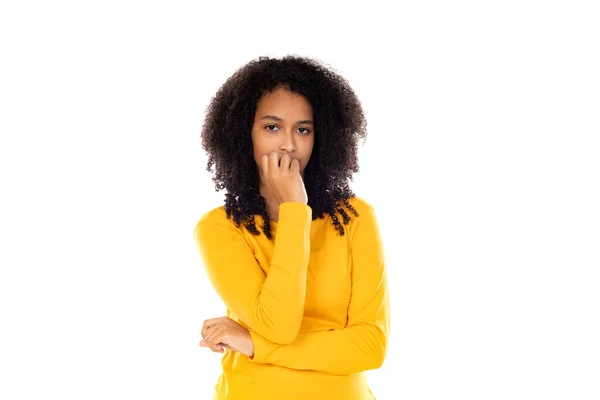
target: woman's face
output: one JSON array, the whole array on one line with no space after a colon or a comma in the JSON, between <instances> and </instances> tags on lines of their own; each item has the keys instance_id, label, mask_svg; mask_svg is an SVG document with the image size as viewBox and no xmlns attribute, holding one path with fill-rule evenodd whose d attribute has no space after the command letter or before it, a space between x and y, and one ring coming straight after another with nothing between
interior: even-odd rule
<instances>
[{"instance_id":1,"label":"woman's face","mask_svg":"<svg viewBox=\"0 0 600 400\"><path fill-rule=\"evenodd\" d=\"M314 127L312 106L306 98L283 87L279 87L267 94L258 102L252 131L252 138L255 162L259 165L262 156L276 150L282 154L287 152L292 159L298 159L300 166L300 173L304 178L304 170L310 159L314 143Z\"/></svg>"}]
</instances>

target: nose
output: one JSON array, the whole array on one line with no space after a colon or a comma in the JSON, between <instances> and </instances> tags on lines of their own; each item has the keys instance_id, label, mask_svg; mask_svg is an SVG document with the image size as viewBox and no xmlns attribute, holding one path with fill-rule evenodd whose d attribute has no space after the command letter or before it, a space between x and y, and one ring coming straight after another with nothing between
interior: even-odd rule
<instances>
[{"instance_id":1,"label":"nose","mask_svg":"<svg viewBox=\"0 0 600 400\"><path fill-rule=\"evenodd\" d=\"M293 133L288 133L284 135L282 135L282 141L280 145L280 150L284 151L288 153L292 153L296 148L294 140L294 136Z\"/></svg>"}]
</instances>

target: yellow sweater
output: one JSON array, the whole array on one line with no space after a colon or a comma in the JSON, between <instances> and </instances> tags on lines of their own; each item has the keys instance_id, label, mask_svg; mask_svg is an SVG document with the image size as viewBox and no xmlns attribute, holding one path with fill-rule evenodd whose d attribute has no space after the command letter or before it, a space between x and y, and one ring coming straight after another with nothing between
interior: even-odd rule
<instances>
[{"instance_id":1,"label":"yellow sweater","mask_svg":"<svg viewBox=\"0 0 600 400\"><path fill-rule=\"evenodd\" d=\"M263 219L257 214L254 220L262 235L256 236L227 218L224 206L217 207L202 216L193 234L208 276L214 288L227 307L227 315L249 330L253 341L255 353L253 358L226 349L222 359L222 373L216 384L215 400L320 400L360 400L375 399L369 389L364 371L381 367L386 355L389 330L389 301L383 249L374 208L362 198L354 197L348 201L359 214L358 218L347 209L352 221L344 226L345 236L340 236L327 213L324 219L311 220L312 208L300 202L284 202L279 207L279 221L271 223L273 238L269 241L261 230Z\"/></svg>"}]
</instances>

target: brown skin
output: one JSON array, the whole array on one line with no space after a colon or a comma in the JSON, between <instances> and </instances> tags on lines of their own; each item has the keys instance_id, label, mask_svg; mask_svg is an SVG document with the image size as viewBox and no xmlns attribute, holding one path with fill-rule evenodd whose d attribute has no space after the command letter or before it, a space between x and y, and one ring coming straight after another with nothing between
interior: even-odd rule
<instances>
[{"instance_id":1,"label":"brown skin","mask_svg":"<svg viewBox=\"0 0 600 400\"><path fill-rule=\"evenodd\" d=\"M305 168L310 159L314 144L314 127L312 106L306 98L283 87L278 87L266 95L258 102L251 134L254 151L254 159L259 169L260 193L265 199L267 206L267 212L271 220L278 221L278 214L279 204L285 201L298 201L307 204L306 193L302 180ZM300 179L296 176L295 172L299 173Z\"/></svg>"},{"instance_id":2,"label":"brown skin","mask_svg":"<svg viewBox=\"0 0 600 400\"><path fill-rule=\"evenodd\" d=\"M200 347L207 347L214 352L223 353L225 348L244 354L249 357L254 357L254 346L249 331L235 321L228 317L221 317L207 320L204 322L201 334L203 338L200 343Z\"/></svg>"}]
</instances>

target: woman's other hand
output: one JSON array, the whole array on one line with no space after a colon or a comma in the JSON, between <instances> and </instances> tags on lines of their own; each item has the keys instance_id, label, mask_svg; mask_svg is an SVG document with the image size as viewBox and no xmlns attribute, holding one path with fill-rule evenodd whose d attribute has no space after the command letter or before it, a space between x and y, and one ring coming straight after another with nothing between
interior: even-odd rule
<instances>
[{"instance_id":1,"label":"woman's other hand","mask_svg":"<svg viewBox=\"0 0 600 400\"><path fill-rule=\"evenodd\" d=\"M200 342L200 347L208 347L214 352L223 352L225 348L241 353L249 357L253 357L254 353L254 346L249 331L229 317L221 317L219 318L209 319L204 322L201 334L203 338Z\"/></svg>"}]
</instances>

